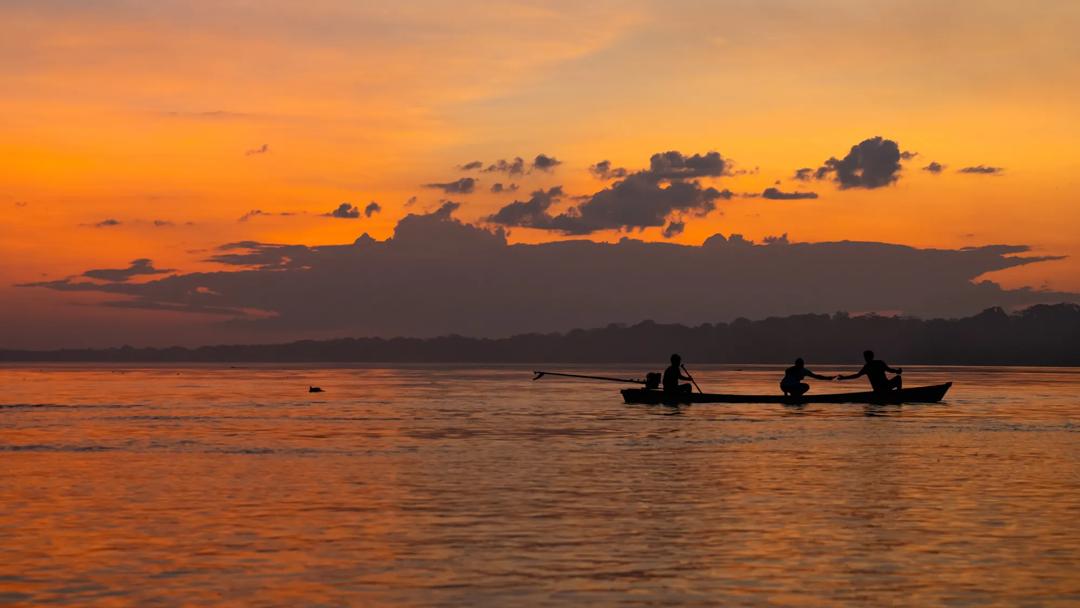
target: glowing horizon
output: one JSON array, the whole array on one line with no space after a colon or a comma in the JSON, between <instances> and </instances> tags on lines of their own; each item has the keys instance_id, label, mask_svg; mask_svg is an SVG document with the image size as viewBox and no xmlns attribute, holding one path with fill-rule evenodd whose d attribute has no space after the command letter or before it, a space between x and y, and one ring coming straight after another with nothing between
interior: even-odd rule
<instances>
[{"instance_id":1,"label":"glowing horizon","mask_svg":"<svg viewBox=\"0 0 1080 608\"><path fill-rule=\"evenodd\" d=\"M206 253L225 242L248 241L312 245L350 243L364 232L384 241L405 215L435 210L445 199L463 203L455 217L476 224L537 190L561 186L565 196L549 209L558 215L615 183L590 174L589 167L605 159L629 172L646 170L656 153L721 154L727 170L695 178L701 187L733 192L702 214L684 210L667 216L685 228L665 238L664 226L608 228L580 235L510 225L510 242L531 244L579 237L611 242L623 237L697 245L716 232L759 240L784 233L797 242L869 241L948 249L997 244L1027 245L1037 255L1066 257L989 274L1001 286L1080 292L1080 205L1076 205L1080 90L1080 7L1070 2L1046 2L1033 11L1008 2L817 2L514 3L508 4L419 2L395 7L340 1L241 3L158 2L144 7L114 0L83 4L41 0L0 6L3 24L0 162L0 312L9 320L0 347L99 342L78 328L108 322L124 335L183 336L193 318L170 312L108 310L84 305L84 295L15 288L16 284L63 279L93 269L122 269L138 258L181 273L220 269ZM843 188L832 178L795 180L797 169L818 167L877 135L911 153L888 186ZM463 164L519 158L527 165L522 174L461 170ZM447 192L424 184L451 183L466 176L478 180L472 193ZM817 194L816 199L774 200L760 196L767 188ZM550 170L526 168L540 154L559 160ZM515 192L491 193L494 183L517 185Z\"/></svg>"}]
</instances>

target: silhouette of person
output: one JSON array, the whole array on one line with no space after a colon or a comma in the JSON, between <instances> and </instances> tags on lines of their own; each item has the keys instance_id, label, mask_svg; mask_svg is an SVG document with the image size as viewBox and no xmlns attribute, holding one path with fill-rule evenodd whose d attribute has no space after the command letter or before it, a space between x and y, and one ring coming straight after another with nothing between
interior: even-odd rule
<instances>
[{"instance_id":1,"label":"silhouette of person","mask_svg":"<svg viewBox=\"0 0 1080 608\"><path fill-rule=\"evenodd\" d=\"M902 368L893 369L881 360L876 359L872 350L866 350L863 355L866 362L859 372L846 376L838 376L836 380L845 380L854 379L864 375L869 379L874 392L885 392L902 389ZM892 379L886 376L886 372L896 374Z\"/></svg>"},{"instance_id":2,"label":"silhouette of person","mask_svg":"<svg viewBox=\"0 0 1080 608\"><path fill-rule=\"evenodd\" d=\"M681 365L681 357L677 354L672 354L670 359L672 364L664 371L662 383L664 393L688 393L692 392L692 384L680 384L680 380L691 380L691 378L682 374Z\"/></svg>"},{"instance_id":3,"label":"silhouette of person","mask_svg":"<svg viewBox=\"0 0 1080 608\"><path fill-rule=\"evenodd\" d=\"M803 358L797 358L792 366L785 371L785 375L780 382L780 388L785 395L797 397L806 393L810 387L807 383L803 382L804 378L808 377L820 380L830 381L835 378L831 376L824 376L817 374L806 368Z\"/></svg>"}]
</instances>

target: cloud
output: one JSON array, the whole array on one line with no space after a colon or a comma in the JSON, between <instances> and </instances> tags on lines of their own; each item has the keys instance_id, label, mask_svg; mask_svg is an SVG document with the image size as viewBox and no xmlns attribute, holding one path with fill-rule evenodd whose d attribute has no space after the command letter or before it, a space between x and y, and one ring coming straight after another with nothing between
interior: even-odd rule
<instances>
[{"instance_id":1,"label":"cloud","mask_svg":"<svg viewBox=\"0 0 1080 608\"><path fill-rule=\"evenodd\" d=\"M146 258L140 258L132 261L129 267L124 269L94 269L85 271L82 276L90 278L113 282L124 282L136 276L166 274L173 272L173 269L160 269L154 268L151 260Z\"/></svg>"},{"instance_id":2,"label":"cloud","mask_svg":"<svg viewBox=\"0 0 1080 608\"><path fill-rule=\"evenodd\" d=\"M547 332L649 319L690 324L805 313L831 313L836 311L895 310L908 315L940 317L965 316L992 306L1013 307L1045 302L1080 300L1080 294L1006 288L980 277L988 273L1058 258L1030 255L1023 245L994 245L957 249L925 249L875 242L798 243L779 237L763 245L735 235L715 235L699 246L644 242L626 238L615 244L576 240L510 245L502 231L489 231L453 218L458 203L448 202L432 213L406 215L387 241L362 238L350 244L309 246L252 242L231 243L216 250L211 260L223 266L220 271L180 273L143 282L93 282L76 278L32 284L36 288L112 295L115 306L198 313L212 311L228 321L218 327L223 340L265 341L287 336L428 336L454 333L488 337L531 332ZM655 280L680 287L677 299L668 290L648 288Z\"/></svg>"},{"instance_id":3,"label":"cloud","mask_svg":"<svg viewBox=\"0 0 1080 608\"><path fill-rule=\"evenodd\" d=\"M364 213L365 217L369 218L378 213L381 212L382 208L377 202L371 201L364 209Z\"/></svg>"},{"instance_id":4,"label":"cloud","mask_svg":"<svg viewBox=\"0 0 1080 608\"><path fill-rule=\"evenodd\" d=\"M920 154L918 152L910 151L901 151L900 156L901 160L912 160Z\"/></svg>"},{"instance_id":5,"label":"cloud","mask_svg":"<svg viewBox=\"0 0 1080 608\"><path fill-rule=\"evenodd\" d=\"M624 168L613 168L610 160L603 160L589 167L589 171L598 178L603 180L624 178L629 174L628 170Z\"/></svg>"},{"instance_id":6,"label":"cloud","mask_svg":"<svg viewBox=\"0 0 1080 608\"><path fill-rule=\"evenodd\" d=\"M898 145L895 141L876 136L865 140L854 146L844 158L839 160L834 157L827 160L815 173L816 179L823 179L832 174L834 180L841 189L857 188L872 189L890 185L899 179L901 154Z\"/></svg>"},{"instance_id":7,"label":"cloud","mask_svg":"<svg viewBox=\"0 0 1080 608\"><path fill-rule=\"evenodd\" d=\"M599 192L582 198L580 203L557 215L550 214L548 210L563 194L560 187L553 198L551 192L537 191L530 200L513 202L487 218L487 222L507 226L519 226L560 232L566 234L582 235L604 230L625 230L664 226L670 214L678 212L700 217L714 210L718 200L729 200L734 193L703 186L692 178L723 175L728 165L717 152L687 156L675 150L653 155L650 159L650 168L630 174Z\"/></svg>"},{"instance_id":8,"label":"cloud","mask_svg":"<svg viewBox=\"0 0 1080 608\"><path fill-rule=\"evenodd\" d=\"M958 170L959 173L985 175L998 175L1005 171L1003 167L980 165L972 166L964 167Z\"/></svg>"},{"instance_id":9,"label":"cloud","mask_svg":"<svg viewBox=\"0 0 1080 608\"><path fill-rule=\"evenodd\" d=\"M814 170L809 167L805 167L796 170L792 178L793 179L799 181L809 181L813 178L814 174Z\"/></svg>"},{"instance_id":10,"label":"cloud","mask_svg":"<svg viewBox=\"0 0 1080 608\"><path fill-rule=\"evenodd\" d=\"M325 216L341 219L358 219L360 216L360 210L355 206L349 203L341 203L339 206L330 212L323 214Z\"/></svg>"},{"instance_id":11,"label":"cloud","mask_svg":"<svg viewBox=\"0 0 1080 608\"><path fill-rule=\"evenodd\" d=\"M211 111L174 111L162 112L161 115L166 117L190 119L229 120L239 120L252 118L257 116L253 114L221 110L213 110Z\"/></svg>"},{"instance_id":12,"label":"cloud","mask_svg":"<svg viewBox=\"0 0 1080 608\"><path fill-rule=\"evenodd\" d=\"M561 186L556 186L547 190L535 190L527 201L515 201L504 206L496 213L485 218L486 222L507 226L514 226L545 229L550 229L553 219L548 213L548 209L555 203L559 201L564 194Z\"/></svg>"},{"instance_id":13,"label":"cloud","mask_svg":"<svg viewBox=\"0 0 1080 608\"><path fill-rule=\"evenodd\" d=\"M428 214L422 215L411 214L401 221L409 220L415 222L420 220L414 218L430 218L433 220L453 222L459 224L458 220L452 220L451 216L455 211L461 207L461 203L452 201L443 201L440 207Z\"/></svg>"},{"instance_id":14,"label":"cloud","mask_svg":"<svg viewBox=\"0 0 1080 608\"><path fill-rule=\"evenodd\" d=\"M156 227L171 227L175 225L174 222L167 220L155 219L152 224Z\"/></svg>"},{"instance_id":15,"label":"cloud","mask_svg":"<svg viewBox=\"0 0 1080 608\"><path fill-rule=\"evenodd\" d=\"M474 177L465 177L455 181L443 183L432 183L424 184L424 187L443 190L446 194L468 194L474 191L477 181Z\"/></svg>"},{"instance_id":16,"label":"cloud","mask_svg":"<svg viewBox=\"0 0 1080 608\"><path fill-rule=\"evenodd\" d=\"M410 207L414 205L418 202L418 197L416 196L410 196L407 200L404 205L406 207Z\"/></svg>"},{"instance_id":17,"label":"cloud","mask_svg":"<svg viewBox=\"0 0 1080 608\"><path fill-rule=\"evenodd\" d=\"M494 193L511 192L516 192L520 187L516 184L512 183L505 185L500 182L495 182L490 188L490 192Z\"/></svg>"},{"instance_id":18,"label":"cloud","mask_svg":"<svg viewBox=\"0 0 1080 608\"><path fill-rule=\"evenodd\" d=\"M259 209L255 209L247 212L237 220L244 223L253 217L288 217L298 215L296 212L289 211L279 212L266 212Z\"/></svg>"},{"instance_id":19,"label":"cloud","mask_svg":"<svg viewBox=\"0 0 1080 608\"><path fill-rule=\"evenodd\" d=\"M269 152L269 147L267 144L263 144L259 147L245 151L245 156L260 155L265 154Z\"/></svg>"},{"instance_id":20,"label":"cloud","mask_svg":"<svg viewBox=\"0 0 1080 608\"><path fill-rule=\"evenodd\" d=\"M812 192L784 192L774 187L768 187L761 194L762 198L773 200L788 200L817 199L819 194Z\"/></svg>"},{"instance_id":21,"label":"cloud","mask_svg":"<svg viewBox=\"0 0 1080 608\"><path fill-rule=\"evenodd\" d=\"M651 156L649 173L654 176L661 179L681 179L711 176L715 177L725 175L728 165L718 152L710 151L704 155L696 154L688 157L677 151L668 151Z\"/></svg>"},{"instance_id":22,"label":"cloud","mask_svg":"<svg viewBox=\"0 0 1080 608\"><path fill-rule=\"evenodd\" d=\"M516 157L509 161L505 159L501 159L485 168L482 172L496 172L505 173L509 176L522 175L524 172L524 160L520 157Z\"/></svg>"},{"instance_id":23,"label":"cloud","mask_svg":"<svg viewBox=\"0 0 1080 608\"><path fill-rule=\"evenodd\" d=\"M532 168L538 170L549 172L562 163L562 162L553 157L550 157L544 154L538 154L532 162Z\"/></svg>"},{"instance_id":24,"label":"cloud","mask_svg":"<svg viewBox=\"0 0 1080 608\"><path fill-rule=\"evenodd\" d=\"M939 174L944 170L946 166L935 161L931 161L927 166L922 167L922 170L935 174Z\"/></svg>"},{"instance_id":25,"label":"cloud","mask_svg":"<svg viewBox=\"0 0 1080 608\"><path fill-rule=\"evenodd\" d=\"M459 166L459 169L463 171L468 171L481 169L483 166L483 164L480 160L469 162Z\"/></svg>"},{"instance_id":26,"label":"cloud","mask_svg":"<svg viewBox=\"0 0 1080 608\"><path fill-rule=\"evenodd\" d=\"M670 239L682 233L685 229L685 223L680 221L672 221L663 229L662 233L663 237Z\"/></svg>"},{"instance_id":27,"label":"cloud","mask_svg":"<svg viewBox=\"0 0 1080 608\"><path fill-rule=\"evenodd\" d=\"M93 224L93 227L100 228L114 227L122 224L122 222L113 218L109 218Z\"/></svg>"}]
</instances>

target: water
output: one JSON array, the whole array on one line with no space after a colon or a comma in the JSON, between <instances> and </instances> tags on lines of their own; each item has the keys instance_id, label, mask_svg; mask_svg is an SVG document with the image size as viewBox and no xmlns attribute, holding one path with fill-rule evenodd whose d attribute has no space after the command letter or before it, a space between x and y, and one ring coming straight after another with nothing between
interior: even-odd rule
<instances>
[{"instance_id":1,"label":"water","mask_svg":"<svg viewBox=\"0 0 1080 608\"><path fill-rule=\"evenodd\" d=\"M531 383L527 368L433 367L362 368L8 366L0 375L0 605L239 605L524 606L582 604L629 606L688 605L1077 605L1080 593L1080 369L904 368L910 385L956 381L944 405L857 406L701 405L678 409L622 405L615 385L548 379ZM780 373L771 367L693 369L705 390L773 392ZM863 383L815 383L814 391L855 390ZM615 373L622 370L563 366L579 373ZM322 386L326 393L308 394L307 385Z\"/></svg>"}]
</instances>

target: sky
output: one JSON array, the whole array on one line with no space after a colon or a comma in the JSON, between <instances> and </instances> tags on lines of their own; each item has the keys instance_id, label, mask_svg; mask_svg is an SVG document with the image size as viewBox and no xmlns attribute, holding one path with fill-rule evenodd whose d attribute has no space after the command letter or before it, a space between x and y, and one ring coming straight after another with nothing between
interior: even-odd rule
<instances>
[{"instance_id":1,"label":"sky","mask_svg":"<svg viewBox=\"0 0 1080 608\"><path fill-rule=\"evenodd\" d=\"M259 342L339 335L416 335L568 330L576 323L635 322L638 315L687 322L835 310L943 315L1072 298L1080 291L1080 153L1080 38L1080 4L1070 1L1015 2L865 1L455 2L262 1L0 0L0 348ZM710 282L694 303L613 306L595 293L634 288L625 276L675 285ZM450 310L430 292L405 288L407 278L451 275L467 264L471 282L445 286L465 308ZM556 289L538 290L511 261L537 258L574 273L576 283L560 286L560 272L542 275ZM717 233L725 243L753 243L754 276L730 272L743 258L707 253ZM891 274L915 291L926 275L924 298L879 298ZM467 290L497 289L499 306L480 312ZM601 243L576 257L563 257L558 242L583 239ZM489 286L484 254L508 260ZM478 258L469 253L491 233L496 245ZM834 252L829 242L867 243ZM650 244L637 253L622 238ZM867 251L885 252L864 269ZM392 239L404 224L410 238Z\"/></svg>"}]
</instances>

